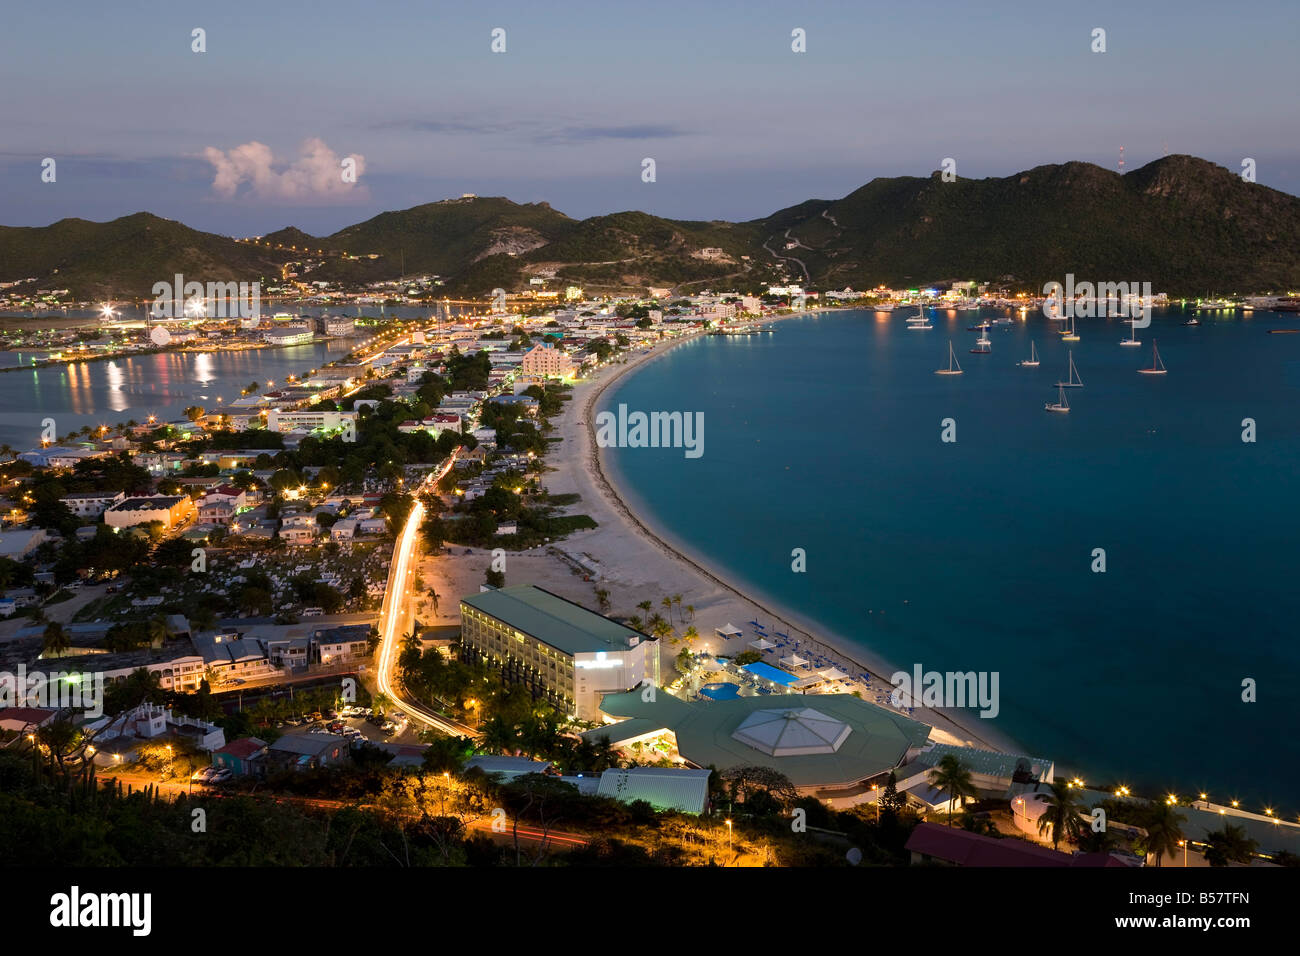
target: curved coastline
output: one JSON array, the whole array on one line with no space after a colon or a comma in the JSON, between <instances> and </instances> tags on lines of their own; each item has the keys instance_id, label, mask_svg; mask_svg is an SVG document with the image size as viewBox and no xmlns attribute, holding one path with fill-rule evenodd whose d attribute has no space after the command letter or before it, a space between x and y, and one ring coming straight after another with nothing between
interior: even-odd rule
<instances>
[{"instance_id":1,"label":"curved coastline","mask_svg":"<svg viewBox=\"0 0 1300 956\"><path fill-rule=\"evenodd\" d=\"M616 368L611 376L593 382L590 392L581 399L578 420L583 441L581 458L593 483L613 509L641 539L669 559L683 565L721 591L784 624L787 633L795 632L824 656L842 662L851 674L868 673L884 687L892 686L885 675L897 672L888 662L868 651L865 655L840 634L796 614L754 587L748 593L707 568L708 559L686 544L668 528L648 517L638 514L629 502L635 494L620 489L610 477L618 469L604 460L604 451L596 443L593 417L597 404L609 387L678 347L699 337L701 332L653 348L650 352ZM956 715L940 709L917 708L913 717L983 749L1024 753L1023 748L998 729L973 723L969 715ZM853 310L823 309L769 318L763 323L816 316L826 312ZM846 653L845 647L854 647L855 654ZM864 665L858 656L867 657ZM814 637L814 632L826 637Z\"/></svg>"}]
</instances>

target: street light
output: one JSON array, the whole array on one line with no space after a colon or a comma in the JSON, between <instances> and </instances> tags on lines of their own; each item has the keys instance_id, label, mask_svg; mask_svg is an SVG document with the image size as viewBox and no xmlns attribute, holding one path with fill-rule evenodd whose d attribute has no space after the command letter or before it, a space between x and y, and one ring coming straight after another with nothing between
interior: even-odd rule
<instances>
[{"instance_id":1,"label":"street light","mask_svg":"<svg viewBox=\"0 0 1300 956\"><path fill-rule=\"evenodd\" d=\"M727 827L728 837L728 859L730 861L732 844L732 820L728 818L725 822Z\"/></svg>"}]
</instances>

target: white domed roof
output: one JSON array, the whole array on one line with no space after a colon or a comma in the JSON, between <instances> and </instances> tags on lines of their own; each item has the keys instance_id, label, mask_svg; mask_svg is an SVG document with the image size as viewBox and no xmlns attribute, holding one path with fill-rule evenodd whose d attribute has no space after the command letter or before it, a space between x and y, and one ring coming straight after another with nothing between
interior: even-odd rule
<instances>
[{"instance_id":1,"label":"white domed roof","mask_svg":"<svg viewBox=\"0 0 1300 956\"><path fill-rule=\"evenodd\" d=\"M847 723L830 717L812 708L799 708L758 710L751 712L733 733L733 738L772 756L789 756L835 752L852 731Z\"/></svg>"}]
</instances>

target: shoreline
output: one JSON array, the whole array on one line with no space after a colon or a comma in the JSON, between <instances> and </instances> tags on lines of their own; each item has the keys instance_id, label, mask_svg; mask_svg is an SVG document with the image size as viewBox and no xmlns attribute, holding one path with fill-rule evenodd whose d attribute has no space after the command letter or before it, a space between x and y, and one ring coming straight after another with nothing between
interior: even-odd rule
<instances>
[{"instance_id":1,"label":"shoreline","mask_svg":"<svg viewBox=\"0 0 1300 956\"><path fill-rule=\"evenodd\" d=\"M677 347L706 334L702 331L667 343L662 343L616 367L599 370L594 377L575 386L573 399L560 418L558 428L562 438L574 438L580 446L578 455L569 455L556 471L561 485L568 480L581 495L587 488L596 492L596 496L583 495L583 503L591 506L598 497L634 537L675 568L661 567L667 578L676 577L680 585L682 573L705 583L720 598L705 608L724 611L723 618L702 632L698 642L707 646L720 645L718 653L733 654L749 647L744 636L723 641L712 630L727 623L744 625L752 612L778 622L796 645L787 649L807 656L818 655L855 677L866 672L873 680L865 686L858 683L863 700L893 709L881 701L881 688L894 689L886 676L898 670L868 649L860 648L827 628L801 617L753 586L738 586L707 568L707 559L675 536L671 530L634 510L635 495L620 490L610 475L618 473L596 444L593 417L598 401L612 385ZM979 717L919 707L910 716L935 728L937 739L1001 752L1026 753L1017 743L995 727L983 726ZM755 325L853 309L824 308L758 320ZM572 535L565 543L578 548L584 538ZM681 586L666 585L667 590L683 591ZM567 467L575 463L587 466L582 469Z\"/></svg>"}]
</instances>

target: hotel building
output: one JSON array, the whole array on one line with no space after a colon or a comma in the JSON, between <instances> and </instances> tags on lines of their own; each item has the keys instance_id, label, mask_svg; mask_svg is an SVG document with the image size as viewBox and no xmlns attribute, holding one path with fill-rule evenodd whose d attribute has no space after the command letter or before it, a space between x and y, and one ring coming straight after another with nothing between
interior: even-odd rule
<instances>
[{"instance_id":1,"label":"hotel building","mask_svg":"<svg viewBox=\"0 0 1300 956\"><path fill-rule=\"evenodd\" d=\"M536 698L544 698L563 713L588 721L601 720L601 697L647 684L659 685L659 641L540 588L528 585L486 591L461 599L461 647L470 660L483 660L500 670L505 681L527 687Z\"/></svg>"}]
</instances>

